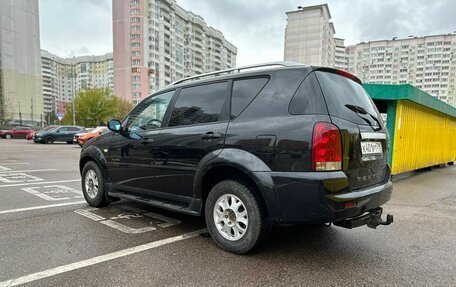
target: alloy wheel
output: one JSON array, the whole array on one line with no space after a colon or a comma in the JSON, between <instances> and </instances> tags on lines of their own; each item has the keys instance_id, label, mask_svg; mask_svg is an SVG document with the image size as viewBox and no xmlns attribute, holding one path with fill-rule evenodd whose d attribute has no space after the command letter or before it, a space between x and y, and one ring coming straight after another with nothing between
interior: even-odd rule
<instances>
[{"instance_id":1,"label":"alloy wheel","mask_svg":"<svg viewBox=\"0 0 456 287\"><path fill-rule=\"evenodd\" d=\"M98 178L96 173L93 169L89 169L91 170L88 170L85 176L85 186L86 192L89 198L94 199L98 194L99 189L99 185Z\"/></svg>"},{"instance_id":2,"label":"alloy wheel","mask_svg":"<svg viewBox=\"0 0 456 287\"><path fill-rule=\"evenodd\" d=\"M241 239L245 234L247 230L249 222L247 210L244 203L236 196L231 194L224 194L218 198L214 206L213 215L215 225L219 233L225 238L231 241L235 241Z\"/></svg>"}]
</instances>

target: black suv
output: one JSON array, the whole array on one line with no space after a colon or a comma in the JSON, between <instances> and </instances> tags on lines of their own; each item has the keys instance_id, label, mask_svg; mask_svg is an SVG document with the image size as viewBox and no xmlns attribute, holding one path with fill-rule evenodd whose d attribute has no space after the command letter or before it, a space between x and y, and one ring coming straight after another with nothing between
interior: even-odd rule
<instances>
[{"instance_id":1,"label":"black suv","mask_svg":"<svg viewBox=\"0 0 456 287\"><path fill-rule=\"evenodd\" d=\"M334 224L349 228L367 224L371 228L392 223L391 214L383 222L381 206L390 199L392 191L390 169L387 163L388 135L378 111L356 77L343 71L285 62L220 71L181 80L150 96L137 105L123 121L109 120L108 127L112 131L84 145L80 159L83 192L88 204L97 207L105 206L117 198L129 199L164 208L193 215L204 215L210 235L219 246L226 250L237 253L246 253L264 238L271 224L295 222L314 224Z\"/></svg>"}]
</instances>

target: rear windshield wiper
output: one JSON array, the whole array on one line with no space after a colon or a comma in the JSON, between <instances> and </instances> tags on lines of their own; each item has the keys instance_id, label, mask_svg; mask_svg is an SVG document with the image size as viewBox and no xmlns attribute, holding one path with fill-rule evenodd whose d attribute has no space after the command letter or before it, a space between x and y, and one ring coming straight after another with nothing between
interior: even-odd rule
<instances>
[{"instance_id":1,"label":"rear windshield wiper","mask_svg":"<svg viewBox=\"0 0 456 287\"><path fill-rule=\"evenodd\" d=\"M374 131L378 131L382 129L381 124L377 117L366 111L363 107L355 105L347 104L345 106L356 113L357 113L358 116L367 122L368 122ZM360 116L360 114L364 115L368 115L374 120L375 120L378 125L378 128L374 127L371 122L367 119L363 117Z\"/></svg>"}]
</instances>

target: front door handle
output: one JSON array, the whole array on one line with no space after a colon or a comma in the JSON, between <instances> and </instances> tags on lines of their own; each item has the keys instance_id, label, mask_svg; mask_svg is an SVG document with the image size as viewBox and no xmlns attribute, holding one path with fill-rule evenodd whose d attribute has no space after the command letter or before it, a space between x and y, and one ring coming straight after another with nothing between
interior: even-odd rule
<instances>
[{"instance_id":1,"label":"front door handle","mask_svg":"<svg viewBox=\"0 0 456 287\"><path fill-rule=\"evenodd\" d=\"M220 133L208 132L203 135L202 134L202 139L214 139L221 138L222 136L222 134Z\"/></svg>"}]
</instances>

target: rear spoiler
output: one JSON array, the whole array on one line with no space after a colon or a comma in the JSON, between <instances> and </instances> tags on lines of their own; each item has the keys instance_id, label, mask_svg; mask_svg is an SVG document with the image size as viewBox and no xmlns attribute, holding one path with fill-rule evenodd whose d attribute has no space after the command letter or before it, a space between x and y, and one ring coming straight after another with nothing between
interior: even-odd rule
<instances>
[{"instance_id":1,"label":"rear spoiler","mask_svg":"<svg viewBox=\"0 0 456 287\"><path fill-rule=\"evenodd\" d=\"M362 81L358 78L352 74L346 71L339 69L323 67L317 67L313 66L311 67L313 71L320 71L332 73L340 75L350 79L356 82L361 85L362 83Z\"/></svg>"}]
</instances>

